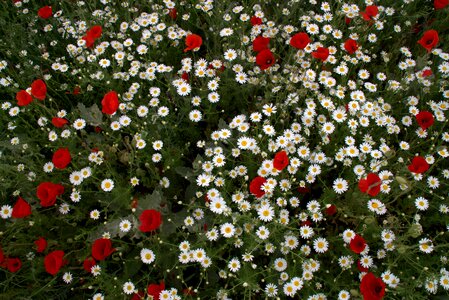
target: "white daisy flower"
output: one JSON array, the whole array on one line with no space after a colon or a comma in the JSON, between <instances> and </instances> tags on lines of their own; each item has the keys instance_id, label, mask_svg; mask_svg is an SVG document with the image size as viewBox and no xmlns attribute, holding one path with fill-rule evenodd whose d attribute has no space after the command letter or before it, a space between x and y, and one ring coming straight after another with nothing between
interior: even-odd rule
<instances>
[{"instance_id":1,"label":"white daisy flower","mask_svg":"<svg viewBox=\"0 0 449 300\"><path fill-rule=\"evenodd\" d=\"M130 231L132 227L132 225L130 221L128 220L122 220L119 225L120 231L125 232L125 233Z\"/></svg>"},{"instance_id":2,"label":"white daisy flower","mask_svg":"<svg viewBox=\"0 0 449 300\"><path fill-rule=\"evenodd\" d=\"M154 261L156 257L153 251L149 249L145 248L143 248L140 253L140 255L142 262L146 264L150 264Z\"/></svg>"},{"instance_id":3,"label":"white daisy flower","mask_svg":"<svg viewBox=\"0 0 449 300\"><path fill-rule=\"evenodd\" d=\"M106 179L104 180L103 180L101 184L101 189L102 187L103 191L107 192L111 191L114 187L114 182L110 179Z\"/></svg>"},{"instance_id":4,"label":"white daisy flower","mask_svg":"<svg viewBox=\"0 0 449 300\"><path fill-rule=\"evenodd\" d=\"M123 292L128 295L133 294L135 291L135 287L133 283L131 282L125 282L123 285Z\"/></svg>"}]
</instances>

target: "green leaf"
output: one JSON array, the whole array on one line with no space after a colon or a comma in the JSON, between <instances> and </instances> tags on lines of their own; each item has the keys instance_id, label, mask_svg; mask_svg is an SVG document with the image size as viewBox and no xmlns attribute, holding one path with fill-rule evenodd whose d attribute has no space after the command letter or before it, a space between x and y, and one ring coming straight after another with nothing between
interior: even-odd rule
<instances>
[{"instance_id":1,"label":"green leaf","mask_svg":"<svg viewBox=\"0 0 449 300\"><path fill-rule=\"evenodd\" d=\"M152 194L151 195L147 195L141 199L139 199L138 205L137 209L136 209L139 214L144 210L151 209L158 209L162 200L162 193L158 190L154 190Z\"/></svg>"},{"instance_id":2,"label":"green leaf","mask_svg":"<svg viewBox=\"0 0 449 300\"><path fill-rule=\"evenodd\" d=\"M89 108L87 108L84 104L80 103L79 102L77 106L80 111L80 114L83 119L89 124L93 126L100 126L102 123L102 119L103 115L96 103Z\"/></svg>"}]
</instances>

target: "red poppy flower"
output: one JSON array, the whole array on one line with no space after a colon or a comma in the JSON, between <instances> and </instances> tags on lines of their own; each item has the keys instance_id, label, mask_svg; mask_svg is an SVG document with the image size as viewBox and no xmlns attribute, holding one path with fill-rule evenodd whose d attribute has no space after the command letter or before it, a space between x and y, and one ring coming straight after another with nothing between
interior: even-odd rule
<instances>
[{"instance_id":1,"label":"red poppy flower","mask_svg":"<svg viewBox=\"0 0 449 300\"><path fill-rule=\"evenodd\" d=\"M359 271L360 272L368 272L369 270L369 268L363 267L361 264L361 262L359 258L357 261L357 268Z\"/></svg>"},{"instance_id":2,"label":"red poppy flower","mask_svg":"<svg viewBox=\"0 0 449 300\"><path fill-rule=\"evenodd\" d=\"M425 130L431 126L432 126L434 122L434 118L432 114L428 111L421 111L415 116L418 124L423 130Z\"/></svg>"},{"instance_id":3,"label":"red poppy flower","mask_svg":"<svg viewBox=\"0 0 449 300\"><path fill-rule=\"evenodd\" d=\"M385 289L386 285L385 284L382 280L381 278L377 278L374 274L370 272L365 275L362 279L360 285L360 290L364 298L364 300L379 300L383 298L385 294Z\"/></svg>"},{"instance_id":4,"label":"red poppy flower","mask_svg":"<svg viewBox=\"0 0 449 300\"><path fill-rule=\"evenodd\" d=\"M328 57L329 55L329 49L324 47L318 47L318 49L316 51L312 52L312 56L317 59L319 59L324 62Z\"/></svg>"},{"instance_id":5,"label":"red poppy flower","mask_svg":"<svg viewBox=\"0 0 449 300\"><path fill-rule=\"evenodd\" d=\"M182 79L187 82L189 81L189 77L188 73L184 72L183 72L181 76Z\"/></svg>"},{"instance_id":6,"label":"red poppy flower","mask_svg":"<svg viewBox=\"0 0 449 300\"><path fill-rule=\"evenodd\" d=\"M289 163L289 159L287 155L286 151L281 151L277 153L276 154L273 161L273 167L278 170L282 170L286 167L287 167Z\"/></svg>"},{"instance_id":7,"label":"red poppy flower","mask_svg":"<svg viewBox=\"0 0 449 300\"><path fill-rule=\"evenodd\" d=\"M56 117L52 118L52 123L55 127L60 128L61 128L66 124L68 124L68 120L64 118L63 118Z\"/></svg>"},{"instance_id":8,"label":"red poppy flower","mask_svg":"<svg viewBox=\"0 0 449 300\"><path fill-rule=\"evenodd\" d=\"M337 212L337 208L336 205L332 204L333 205L329 205L326 209L325 212L328 216L332 216L333 215Z\"/></svg>"},{"instance_id":9,"label":"red poppy flower","mask_svg":"<svg viewBox=\"0 0 449 300\"><path fill-rule=\"evenodd\" d=\"M63 258L65 254L64 251L60 250L56 250L51 252L45 256L44 261L45 270L50 274L54 276L59 272L60 268L64 265L64 261Z\"/></svg>"},{"instance_id":10,"label":"red poppy flower","mask_svg":"<svg viewBox=\"0 0 449 300\"><path fill-rule=\"evenodd\" d=\"M377 6L373 5L369 5L371 6L367 6L364 12L361 12L361 14L364 20L369 21L373 19L373 18L377 16L379 11Z\"/></svg>"},{"instance_id":11,"label":"red poppy flower","mask_svg":"<svg viewBox=\"0 0 449 300\"><path fill-rule=\"evenodd\" d=\"M188 287L189 288L184 288L182 291L183 295L190 296L195 296L196 294L192 288Z\"/></svg>"},{"instance_id":12,"label":"red poppy flower","mask_svg":"<svg viewBox=\"0 0 449 300\"><path fill-rule=\"evenodd\" d=\"M176 8L171 8L173 9L170 9L168 15L169 13L169 15L174 21L177 17L177 12Z\"/></svg>"},{"instance_id":13,"label":"red poppy flower","mask_svg":"<svg viewBox=\"0 0 449 300\"><path fill-rule=\"evenodd\" d=\"M311 192L311 190L307 187L298 187L297 191L301 194L306 194Z\"/></svg>"},{"instance_id":14,"label":"red poppy flower","mask_svg":"<svg viewBox=\"0 0 449 300\"><path fill-rule=\"evenodd\" d=\"M87 258L86 258L83 263L83 267L85 271L91 273L91 269L96 263L95 259L91 257Z\"/></svg>"},{"instance_id":15,"label":"red poppy flower","mask_svg":"<svg viewBox=\"0 0 449 300\"><path fill-rule=\"evenodd\" d=\"M43 237L39 237L39 239L35 241L34 240L34 244L37 246L37 250L35 250L39 253L42 253L47 247L47 242Z\"/></svg>"},{"instance_id":16,"label":"red poppy flower","mask_svg":"<svg viewBox=\"0 0 449 300\"><path fill-rule=\"evenodd\" d=\"M5 258L4 253L1 247L0 248L0 267L6 267L6 265L4 265L5 261Z\"/></svg>"},{"instance_id":17,"label":"red poppy flower","mask_svg":"<svg viewBox=\"0 0 449 300\"><path fill-rule=\"evenodd\" d=\"M86 32L86 35L81 38L86 41L86 47L91 48L97 39L101 37L102 33L102 28L100 25L96 25L92 27Z\"/></svg>"},{"instance_id":18,"label":"red poppy flower","mask_svg":"<svg viewBox=\"0 0 449 300\"><path fill-rule=\"evenodd\" d=\"M422 75L422 77L427 77L432 75L433 73L431 69L425 69L427 70L423 70Z\"/></svg>"},{"instance_id":19,"label":"red poppy flower","mask_svg":"<svg viewBox=\"0 0 449 300\"><path fill-rule=\"evenodd\" d=\"M368 193L369 195L374 197L375 196L380 192L381 179L380 178L377 174L373 173L369 173L366 179L360 179L358 186L359 186L360 191L364 193Z\"/></svg>"},{"instance_id":20,"label":"red poppy flower","mask_svg":"<svg viewBox=\"0 0 449 300\"><path fill-rule=\"evenodd\" d=\"M106 93L102 100L101 105L102 103L102 111L103 113L111 115L115 113L117 110L119 106L118 96L116 92L114 91L113 91Z\"/></svg>"},{"instance_id":21,"label":"red poppy flower","mask_svg":"<svg viewBox=\"0 0 449 300\"><path fill-rule=\"evenodd\" d=\"M148 285L147 290L148 295L153 297L154 300L159 300L160 298L160 293L165 289L165 285L163 281L161 281L160 284L152 284Z\"/></svg>"},{"instance_id":22,"label":"red poppy flower","mask_svg":"<svg viewBox=\"0 0 449 300\"><path fill-rule=\"evenodd\" d=\"M259 52L256 57L256 62L259 67L263 70L267 69L275 63L275 59L273 53L268 49L266 49Z\"/></svg>"},{"instance_id":23,"label":"red poppy flower","mask_svg":"<svg viewBox=\"0 0 449 300\"><path fill-rule=\"evenodd\" d=\"M115 250L115 248L112 248L112 243L110 239L102 238L95 240L92 246L92 248L91 253L94 258L99 261L103 260L113 253Z\"/></svg>"},{"instance_id":24,"label":"red poppy flower","mask_svg":"<svg viewBox=\"0 0 449 300\"><path fill-rule=\"evenodd\" d=\"M366 247L366 242L363 238L363 237L357 234L351 239L350 244L350 248L354 253L359 254L362 252L363 252Z\"/></svg>"},{"instance_id":25,"label":"red poppy flower","mask_svg":"<svg viewBox=\"0 0 449 300\"><path fill-rule=\"evenodd\" d=\"M157 230L160 226L162 222L161 213L153 209L148 209L150 210L144 210L141 214L139 218L140 222L139 230L143 232L149 232Z\"/></svg>"},{"instance_id":26,"label":"red poppy flower","mask_svg":"<svg viewBox=\"0 0 449 300\"><path fill-rule=\"evenodd\" d=\"M52 15L52 7L50 6L44 6L38 10L38 16L43 19L47 19L51 17Z\"/></svg>"},{"instance_id":27,"label":"red poppy flower","mask_svg":"<svg viewBox=\"0 0 449 300\"><path fill-rule=\"evenodd\" d=\"M425 31L422 37L418 42L418 44L419 44L427 50L427 52L429 52L438 44L439 40L438 32L435 30L428 30L426 31Z\"/></svg>"},{"instance_id":28,"label":"red poppy flower","mask_svg":"<svg viewBox=\"0 0 449 300\"><path fill-rule=\"evenodd\" d=\"M37 196L40 200L40 203L42 207L48 207L54 205L56 201L56 197L62 195L64 192L64 188L63 186L59 184L55 184L51 182L42 182L37 188Z\"/></svg>"},{"instance_id":29,"label":"red poppy flower","mask_svg":"<svg viewBox=\"0 0 449 300\"><path fill-rule=\"evenodd\" d=\"M449 5L449 0L434 0L434 8L437 10L442 9Z\"/></svg>"},{"instance_id":30,"label":"red poppy flower","mask_svg":"<svg viewBox=\"0 0 449 300\"><path fill-rule=\"evenodd\" d=\"M21 260L18 258L6 258L5 260L6 266L9 271L13 273L17 272L21 268L22 264Z\"/></svg>"},{"instance_id":31,"label":"red poppy flower","mask_svg":"<svg viewBox=\"0 0 449 300\"><path fill-rule=\"evenodd\" d=\"M75 95L75 96L80 94L81 88L79 86L75 86L73 90L72 94Z\"/></svg>"},{"instance_id":32,"label":"red poppy flower","mask_svg":"<svg viewBox=\"0 0 449 300\"><path fill-rule=\"evenodd\" d=\"M253 51L255 52L259 52L263 50L268 49L269 47L270 38L268 38L261 36L257 36L254 40L252 44L253 46Z\"/></svg>"},{"instance_id":33,"label":"red poppy flower","mask_svg":"<svg viewBox=\"0 0 449 300\"><path fill-rule=\"evenodd\" d=\"M40 100L44 100L46 97L47 91L47 87L44 81L40 79L33 81L33 83L31 85L31 95Z\"/></svg>"},{"instance_id":34,"label":"red poppy flower","mask_svg":"<svg viewBox=\"0 0 449 300\"><path fill-rule=\"evenodd\" d=\"M94 43L95 43L95 39L93 37L86 35L81 38L85 41L85 43L86 47L89 48L93 47Z\"/></svg>"},{"instance_id":35,"label":"red poppy flower","mask_svg":"<svg viewBox=\"0 0 449 300\"><path fill-rule=\"evenodd\" d=\"M266 182L266 179L260 176L256 176L251 182L249 188L251 193L257 197L258 198L262 197L265 193L266 192L261 189L262 185Z\"/></svg>"},{"instance_id":36,"label":"red poppy flower","mask_svg":"<svg viewBox=\"0 0 449 300\"><path fill-rule=\"evenodd\" d=\"M350 54L352 54L356 52L357 49L358 51L359 46L355 40L349 38L349 39L346 40L344 44L344 49Z\"/></svg>"},{"instance_id":37,"label":"red poppy flower","mask_svg":"<svg viewBox=\"0 0 449 300\"><path fill-rule=\"evenodd\" d=\"M33 100L31 95L26 91L24 90L22 90L16 93L16 100L18 101L18 105L21 106L26 106L30 104Z\"/></svg>"},{"instance_id":38,"label":"red poppy flower","mask_svg":"<svg viewBox=\"0 0 449 300\"><path fill-rule=\"evenodd\" d=\"M23 218L29 216L31 213L31 207L29 203L25 201L22 197L19 197L15 204L13 208L12 215L13 218Z\"/></svg>"},{"instance_id":39,"label":"red poppy flower","mask_svg":"<svg viewBox=\"0 0 449 300\"><path fill-rule=\"evenodd\" d=\"M68 148L60 148L53 154L52 161L55 167L59 169L64 169L70 164L71 160L71 156L69 151Z\"/></svg>"},{"instance_id":40,"label":"red poppy flower","mask_svg":"<svg viewBox=\"0 0 449 300\"><path fill-rule=\"evenodd\" d=\"M264 22L263 21L261 18L254 16L252 16L250 19L250 21L252 25L253 26L260 25Z\"/></svg>"},{"instance_id":41,"label":"red poppy flower","mask_svg":"<svg viewBox=\"0 0 449 300\"><path fill-rule=\"evenodd\" d=\"M290 45L298 49L304 49L311 41L307 33L301 32L292 36L292 37L290 40Z\"/></svg>"},{"instance_id":42,"label":"red poppy flower","mask_svg":"<svg viewBox=\"0 0 449 300\"><path fill-rule=\"evenodd\" d=\"M134 293L131 299L132 300L141 300L145 299L145 291L139 291L135 293Z\"/></svg>"},{"instance_id":43,"label":"red poppy flower","mask_svg":"<svg viewBox=\"0 0 449 300\"><path fill-rule=\"evenodd\" d=\"M92 37L90 38L96 39L100 38L102 34L102 27L99 25L94 25L86 32L87 36Z\"/></svg>"},{"instance_id":44,"label":"red poppy flower","mask_svg":"<svg viewBox=\"0 0 449 300\"><path fill-rule=\"evenodd\" d=\"M420 174L425 172L429 169L429 165L425 159L423 157L419 156L415 156L412 161L412 162L408 167L409 171L415 173Z\"/></svg>"},{"instance_id":45,"label":"red poppy flower","mask_svg":"<svg viewBox=\"0 0 449 300\"><path fill-rule=\"evenodd\" d=\"M194 34L188 34L185 41L185 45L187 46L184 50L184 52L190 51L192 50L199 49L202 44L202 40L201 36Z\"/></svg>"}]
</instances>

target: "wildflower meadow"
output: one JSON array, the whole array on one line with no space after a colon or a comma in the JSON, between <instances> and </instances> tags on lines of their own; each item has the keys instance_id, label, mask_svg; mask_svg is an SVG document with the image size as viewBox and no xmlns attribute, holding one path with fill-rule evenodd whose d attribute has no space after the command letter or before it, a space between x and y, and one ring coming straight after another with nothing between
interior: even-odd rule
<instances>
[{"instance_id":1,"label":"wildflower meadow","mask_svg":"<svg viewBox=\"0 0 449 300\"><path fill-rule=\"evenodd\" d=\"M301 299L314 300L449 299L449 87L449 0L232 0L3 0L0 5L0 300L94 299L170 300L185 299Z\"/></svg>"}]
</instances>

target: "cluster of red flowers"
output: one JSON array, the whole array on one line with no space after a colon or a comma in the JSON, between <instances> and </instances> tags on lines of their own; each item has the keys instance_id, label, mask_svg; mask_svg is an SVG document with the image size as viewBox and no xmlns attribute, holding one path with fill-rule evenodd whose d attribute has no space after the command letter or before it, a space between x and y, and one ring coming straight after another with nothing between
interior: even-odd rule
<instances>
[{"instance_id":1,"label":"cluster of red flowers","mask_svg":"<svg viewBox=\"0 0 449 300\"><path fill-rule=\"evenodd\" d=\"M31 95L25 90L20 90L20 91L16 93L16 100L18 101L18 105L21 106L26 106L30 104L33 100L33 97L39 100L43 100L46 98L47 92L47 87L44 81L40 79L33 81L31 85Z\"/></svg>"}]
</instances>

